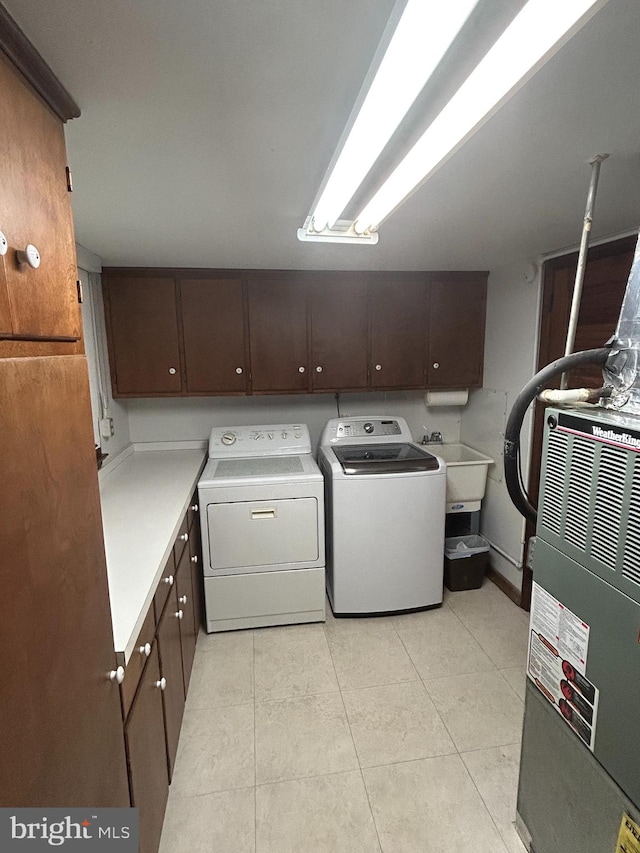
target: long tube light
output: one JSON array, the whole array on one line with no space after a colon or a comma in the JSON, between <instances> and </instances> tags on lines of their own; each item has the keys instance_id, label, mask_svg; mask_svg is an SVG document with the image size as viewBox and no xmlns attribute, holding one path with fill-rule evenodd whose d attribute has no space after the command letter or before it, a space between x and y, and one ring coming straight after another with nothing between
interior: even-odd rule
<instances>
[{"instance_id":1,"label":"long tube light","mask_svg":"<svg viewBox=\"0 0 640 853\"><path fill-rule=\"evenodd\" d=\"M326 227L333 228L337 220L428 80L479 0L408 0L388 47L328 180L312 213L313 231L320 231Z\"/></svg>"},{"instance_id":2,"label":"long tube light","mask_svg":"<svg viewBox=\"0 0 640 853\"><path fill-rule=\"evenodd\" d=\"M529 0L407 155L356 218L354 227L357 233L368 234L375 230L387 216L465 142L467 138L494 114L506 99L516 91L609 0Z\"/></svg>"}]
</instances>

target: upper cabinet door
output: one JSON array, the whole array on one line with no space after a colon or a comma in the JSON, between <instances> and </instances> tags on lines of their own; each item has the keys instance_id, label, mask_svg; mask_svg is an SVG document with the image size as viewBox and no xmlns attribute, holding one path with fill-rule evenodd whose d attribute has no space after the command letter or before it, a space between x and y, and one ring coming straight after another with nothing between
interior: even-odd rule
<instances>
[{"instance_id":1,"label":"upper cabinet door","mask_svg":"<svg viewBox=\"0 0 640 853\"><path fill-rule=\"evenodd\" d=\"M175 282L170 278L113 277L105 272L104 277L105 303L113 390L114 396L160 396L164 394L179 394L182 389Z\"/></svg>"},{"instance_id":2,"label":"upper cabinet door","mask_svg":"<svg viewBox=\"0 0 640 853\"><path fill-rule=\"evenodd\" d=\"M307 324L307 290L303 276L286 276L280 277L258 277L249 279L248 292L252 386L254 391L271 392L304 392L310 389Z\"/></svg>"},{"instance_id":3,"label":"upper cabinet door","mask_svg":"<svg viewBox=\"0 0 640 853\"><path fill-rule=\"evenodd\" d=\"M80 339L82 331L76 284L77 276L73 227L66 173L67 165L63 126L13 69L0 58L0 128L0 227L8 242L8 252L4 259L5 279L4 294L0 294L0 332L5 336L52 339ZM25 249L28 244L35 246L40 256L39 268L18 263L16 251ZM7 305L10 310L10 329L7 314ZM0 290L4 286L0 274Z\"/></svg>"},{"instance_id":4,"label":"upper cabinet door","mask_svg":"<svg viewBox=\"0 0 640 853\"><path fill-rule=\"evenodd\" d=\"M429 318L428 386L433 388L482 387L487 281L487 273L456 274L457 276L430 283Z\"/></svg>"},{"instance_id":5,"label":"upper cabinet door","mask_svg":"<svg viewBox=\"0 0 640 853\"><path fill-rule=\"evenodd\" d=\"M427 288L425 275L421 273L390 273L379 275L379 281L372 283L370 290L371 334L370 388L424 388L425 376L425 339Z\"/></svg>"},{"instance_id":6,"label":"upper cabinet door","mask_svg":"<svg viewBox=\"0 0 640 853\"><path fill-rule=\"evenodd\" d=\"M330 390L334 391L367 389L368 345L368 290L366 273L328 273L319 275L310 282L311 306L311 380L314 391Z\"/></svg>"},{"instance_id":7,"label":"upper cabinet door","mask_svg":"<svg viewBox=\"0 0 640 853\"><path fill-rule=\"evenodd\" d=\"M243 393L247 391L249 374L248 361L245 345L245 324L243 306L243 285L241 279L213 279L199 280L184 279L180 283L186 379L186 392L194 394L217 393Z\"/></svg>"}]
</instances>

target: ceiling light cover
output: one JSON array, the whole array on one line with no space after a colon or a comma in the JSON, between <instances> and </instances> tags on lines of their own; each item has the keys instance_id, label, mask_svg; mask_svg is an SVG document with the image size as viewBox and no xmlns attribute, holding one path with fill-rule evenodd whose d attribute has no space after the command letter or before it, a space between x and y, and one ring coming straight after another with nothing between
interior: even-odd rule
<instances>
[{"instance_id":1,"label":"ceiling light cover","mask_svg":"<svg viewBox=\"0 0 640 853\"><path fill-rule=\"evenodd\" d=\"M356 232L372 231L474 132L563 45L608 0L529 0L400 164L356 218Z\"/></svg>"},{"instance_id":2,"label":"ceiling light cover","mask_svg":"<svg viewBox=\"0 0 640 853\"><path fill-rule=\"evenodd\" d=\"M408 0L401 17L369 89L312 214L312 220L321 232L327 225L332 228L437 66L479 0Z\"/></svg>"}]
</instances>

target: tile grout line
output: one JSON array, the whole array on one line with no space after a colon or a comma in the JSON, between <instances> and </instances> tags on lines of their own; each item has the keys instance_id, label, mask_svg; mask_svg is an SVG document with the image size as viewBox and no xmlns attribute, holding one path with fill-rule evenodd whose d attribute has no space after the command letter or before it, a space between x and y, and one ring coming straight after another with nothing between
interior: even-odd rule
<instances>
[{"instance_id":1,"label":"tile grout line","mask_svg":"<svg viewBox=\"0 0 640 853\"><path fill-rule=\"evenodd\" d=\"M524 711L524 700L520 698L517 692L500 669L497 669L501 676L504 681L509 687L518 700L520 701L522 705ZM526 678L526 672L525 670L525 680ZM525 686L526 688L526 681Z\"/></svg>"},{"instance_id":2,"label":"tile grout line","mask_svg":"<svg viewBox=\"0 0 640 853\"><path fill-rule=\"evenodd\" d=\"M508 666L501 666L497 663L495 661L493 657L480 640L472 629L452 606L450 609L456 616L463 626L471 635L476 642L494 665L496 669L507 668L513 668ZM518 611L522 610L511 602L505 594L498 590L498 594L506 599L509 604ZM524 622L526 622L525 627L526 629L528 626L528 619L525 618ZM513 612L511 609L509 612Z\"/></svg>"},{"instance_id":3,"label":"tile grout line","mask_svg":"<svg viewBox=\"0 0 640 853\"><path fill-rule=\"evenodd\" d=\"M372 806L356 744L353 734L351 724L344 699L341 685L336 670L330 645L325 628L324 630L325 638L329 652L330 658L338 686L341 701L352 742L362 782L366 797L380 852L383 853L382 845ZM324 624L326 625L326 619Z\"/></svg>"},{"instance_id":4,"label":"tile grout line","mask_svg":"<svg viewBox=\"0 0 640 853\"><path fill-rule=\"evenodd\" d=\"M436 713L449 737L456 751L456 754L460 755L460 753L453 737L433 699L427 687L423 678L416 668L419 680L434 708ZM412 661L410 654L404 643L403 639L397 631L400 640L407 654Z\"/></svg>"},{"instance_id":5,"label":"tile grout line","mask_svg":"<svg viewBox=\"0 0 640 853\"><path fill-rule=\"evenodd\" d=\"M496 822L490 809L467 766L461 753L460 754L460 758L467 773L484 806L487 813L505 849L505 853L508 853L507 843L503 835Z\"/></svg>"},{"instance_id":6,"label":"tile grout line","mask_svg":"<svg viewBox=\"0 0 640 853\"><path fill-rule=\"evenodd\" d=\"M498 668L489 654L485 649L480 642L452 608L447 605L443 598L443 602L440 611L444 609L452 614L459 624L462 630L468 634L471 639L482 653L486 656L491 665L490 669L484 670L477 670L477 672L489 671ZM413 660L411 654L405 644L401 634L397 628L395 623L391 623L413 665L417 672L419 679L424 683L424 679ZM436 676L435 678L426 680L435 680L438 678L443 678L452 677L449 675L444 676ZM476 671L472 673L456 673L459 674L474 674ZM407 627L410 628L409 624Z\"/></svg>"},{"instance_id":7,"label":"tile grout line","mask_svg":"<svg viewBox=\"0 0 640 853\"><path fill-rule=\"evenodd\" d=\"M253 740L254 744L254 784L253 788L254 798L254 853L256 853L258 845L257 838L258 834L257 821L257 759L256 706L256 671L255 648L255 632L252 630L252 676L253 704L254 736Z\"/></svg>"}]
</instances>

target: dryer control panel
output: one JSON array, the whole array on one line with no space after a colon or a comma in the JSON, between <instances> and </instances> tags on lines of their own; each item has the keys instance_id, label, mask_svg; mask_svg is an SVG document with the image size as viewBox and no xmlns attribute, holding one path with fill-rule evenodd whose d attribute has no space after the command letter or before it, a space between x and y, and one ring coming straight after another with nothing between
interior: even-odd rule
<instances>
[{"instance_id":1,"label":"dryer control panel","mask_svg":"<svg viewBox=\"0 0 640 853\"><path fill-rule=\"evenodd\" d=\"M254 425L213 428L210 434L209 445L209 458L275 456L311 453L310 435L306 424L275 424L273 425Z\"/></svg>"}]
</instances>

